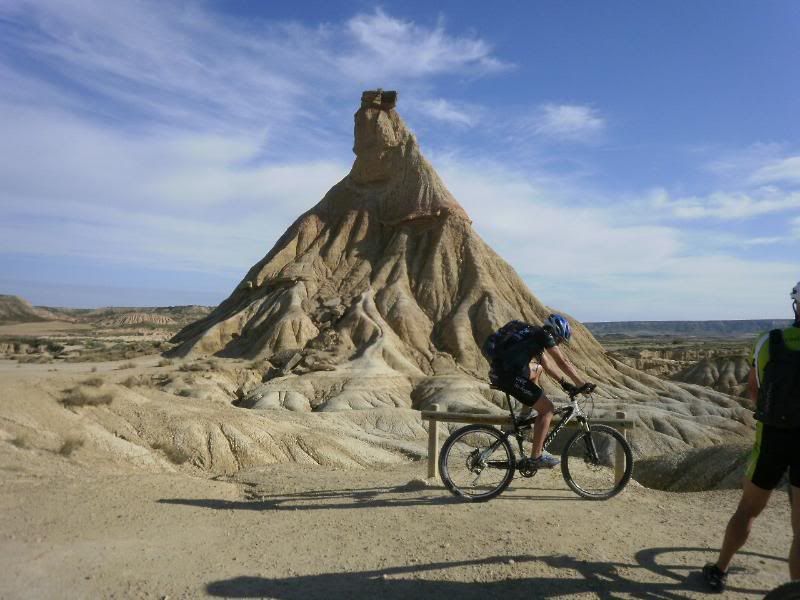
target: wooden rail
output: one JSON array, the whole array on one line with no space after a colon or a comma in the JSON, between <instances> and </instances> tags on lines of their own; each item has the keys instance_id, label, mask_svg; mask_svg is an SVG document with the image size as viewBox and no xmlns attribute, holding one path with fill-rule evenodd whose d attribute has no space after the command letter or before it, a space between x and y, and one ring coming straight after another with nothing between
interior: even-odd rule
<instances>
[{"instance_id":1,"label":"wooden rail","mask_svg":"<svg viewBox=\"0 0 800 600\"><path fill-rule=\"evenodd\" d=\"M428 455L428 478L438 478L438 460L439 456L438 427L438 422L450 422L474 424L505 425L511 425L511 415L451 412L440 412L438 404L432 404L432 410L421 411L422 419L429 422ZM627 418L626 413L622 411L616 411L616 418L592 419L590 423L607 425L616 428L627 440L627 430L634 428L634 420ZM615 457L615 474L618 481L622 476L625 465L625 456L621 449L617 446ZM578 423L574 420L567 423L566 427L576 427Z\"/></svg>"}]
</instances>

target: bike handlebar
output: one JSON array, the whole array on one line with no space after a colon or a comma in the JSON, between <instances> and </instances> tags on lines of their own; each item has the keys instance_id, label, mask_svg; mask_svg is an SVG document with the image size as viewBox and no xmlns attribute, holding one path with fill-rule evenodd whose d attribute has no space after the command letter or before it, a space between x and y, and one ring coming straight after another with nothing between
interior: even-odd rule
<instances>
[{"instance_id":1,"label":"bike handlebar","mask_svg":"<svg viewBox=\"0 0 800 600\"><path fill-rule=\"evenodd\" d=\"M585 382L584 385L578 388L576 387L568 391L568 394L571 400L574 400L577 395L584 394L589 394L593 392L596 388L596 384Z\"/></svg>"}]
</instances>

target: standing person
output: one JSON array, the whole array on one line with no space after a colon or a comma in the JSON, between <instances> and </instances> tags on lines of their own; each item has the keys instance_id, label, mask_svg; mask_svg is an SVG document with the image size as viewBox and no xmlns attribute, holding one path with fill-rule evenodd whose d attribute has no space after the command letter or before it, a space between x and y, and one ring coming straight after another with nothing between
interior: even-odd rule
<instances>
[{"instance_id":1,"label":"standing person","mask_svg":"<svg viewBox=\"0 0 800 600\"><path fill-rule=\"evenodd\" d=\"M721 550L717 561L703 566L702 575L711 589L720 592L725 588L728 568L733 556L746 542L754 521L764 508L772 492L788 468L789 472L793 539L789 554L790 579L800 579L800 281L791 291L795 316L794 326L781 330L777 329L763 335L758 339L753 352L753 361L748 382L749 396L756 406L756 439L743 484L743 492L738 506L727 526Z\"/></svg>"},{"instance_id":2,"label":"standing person","mask_svg":"<svg viewBox=\"0 0 800 600\"><path fill-rule=\"evenodd\" d=\"M538 415L534 424L531 457L531 466L538 468L553 468L561 462L558 458L543 452L544 440L552 419L554 407L538 384L542 371L559 381L565 391L579 390L584 393L590 393L596 386L582 380L574 367L557 346L563 342L568 343L571 336L571 328L566 318L552 313L541 327L515 321L503 327L515 324L513 332L493 353L489 377L492 384L507 392L528 407L528 412L536 410ZM575 386L567 382L555 368L553 362L574 382Z\"/></svg>"}]
</instances>

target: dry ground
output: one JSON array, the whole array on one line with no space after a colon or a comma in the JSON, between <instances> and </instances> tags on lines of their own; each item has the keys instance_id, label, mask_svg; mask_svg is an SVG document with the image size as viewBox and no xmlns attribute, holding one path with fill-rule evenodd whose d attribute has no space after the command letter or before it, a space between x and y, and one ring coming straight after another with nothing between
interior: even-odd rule
<instances>
[{"instance_id":1,"label":"dry ground","mask_svg":"<svg viewBox=\"0 0 800 600\"><path fill-rule=\"evenodd\" d=\"M4 566L0 580L0 598L187 598L206 597L306 599L315 598L533 598L691 598L704 596L695 570L712 556L738 495L732 491L674 494L633 486L616 499L600 503L584 501L570 493L557 470L514 481L506 494L486 504L461 503L438 485L409 485L425 468L419 463L387 469L343 471L284 465L239 474L233 481L208 480L180 474L97 474L75 469L63 458L63 469L49 473L11 464L5 451L0 492L0 555ZM787 578L785 555L790 541L788 504L784 494L778 494L758 523L746 551L736 562L728 598L758 598Z\"/></svg>"}]
</instances>

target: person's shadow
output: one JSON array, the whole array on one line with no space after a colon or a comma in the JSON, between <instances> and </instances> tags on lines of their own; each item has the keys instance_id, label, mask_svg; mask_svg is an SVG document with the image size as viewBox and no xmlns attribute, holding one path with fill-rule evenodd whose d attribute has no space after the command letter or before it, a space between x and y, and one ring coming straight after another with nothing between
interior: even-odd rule
<instances>
[{"instance_id":1,"label":"person's shadow","mask_svg":"<svg viewBox=\"0 0 800 600\"><path fill-rule=\"evenodd\" d=\"M206 590L209 595L230 598L273 598L283 600L335 599L339 598L405 600L420 598L456 598L460 600L495 598L516 599L573 597L588 593L603 599L626 597L641 599L681 599L709 592L699 574L699 566L709 554L708 548L647 548L635 554L635 562L585 561L568 556L495 556L478 559L393 567L350 573L331 573L279 578L244 576L208 583ZM510 568L512 576L506 579L486 581L464 581L465 575L451 572L460 568L502 566L506 570ZM514 565L535 561L566 572L563 576L513 578ZM729 584L727 593L745 598L762 597L770 590L745 588ZM696 553L697 565L670 564L662 559L672 553ZM749 552L739 552L740 557L745 555L786 562L781 558Z\"/></svg>"}]
</instances>

